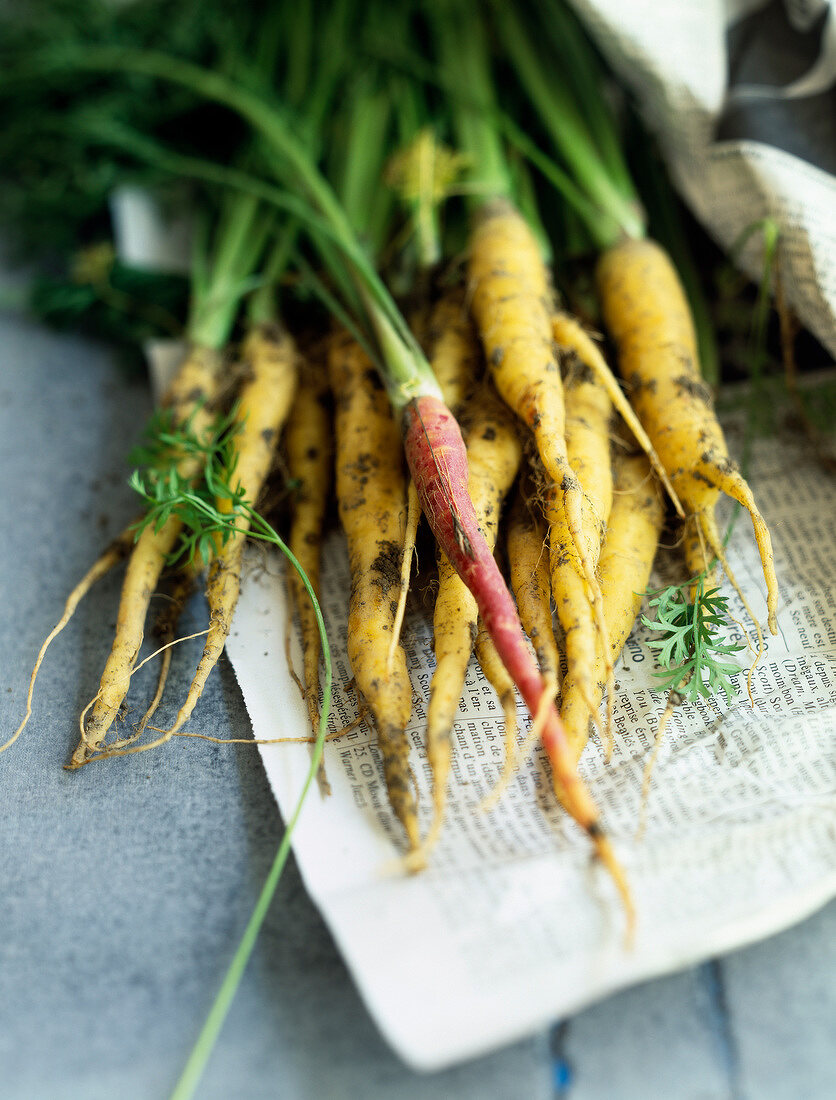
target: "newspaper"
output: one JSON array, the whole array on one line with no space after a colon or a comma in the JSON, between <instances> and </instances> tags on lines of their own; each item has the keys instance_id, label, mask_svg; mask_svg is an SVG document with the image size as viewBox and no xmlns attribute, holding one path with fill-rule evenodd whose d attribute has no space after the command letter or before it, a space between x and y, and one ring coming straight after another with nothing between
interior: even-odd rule
<instances>
[{"instance_id":1,"label":"newspaper","mask_svg":"<svg viewBox=\"0 0 836 1100\"><path fill-rule=\"evenodd\" d=\"M427 871L413 877L402 872L403 833L387 802L379 752L368 726L360 725L325 745L325 764L333 792L327 799L312 790L299 820L293 844L301 873L380 1029L403 1059L418 1070L435 1070L512 1041L629 983L667 972L775 932L809 913L836 893L836 602L831 554L836 532L836 483L823 477L801 439L768 439L755 444L750 480L773 533L781 592L779 629L754 671L750 704L744 668L734 677L736 697L681 705L675 712L656 760L641 837L642 779L666 697L657 691L648 630L636 627L616 668L614 752L608 765L597 742L590 742L580 765L629 877L638 915L634 944L624 946L624 913L607 874L591 860L589 842L556 803L541 750L523 763L494 812L484 813L479 805L496 783L504 762L504 727L498 702L473 661L459 709L447 825ZM302 698L282 659L287 627L283 567L278 559L253 552L228 647L257 738L304 737L310 733ZM344 541L335 533L325 549L323 608L334 653L333 732L350 724L358 711L344 646L349 585ZM423 743L425 708L433 662L429 614L416 602L409 611L403 638L414 689L409 737L423 828L430 822L430 779ZM264 765L284 816L295 806L311 756L305 744L262 745ZM758 618L765 620L762 572L747 516L739 515L729 548L730 563ZM731 588L729 599L739 638L750 620ZM521 738L529 721L520 706Z\"/></svg>"},{"instance_id":2,"label":"newspaper","mask_svg":"<svg viewBox=\"0 0 836 1100\"><path fill-rule=\"evenodd\" d=\"M673 181L692 211L726 251L748 227L769 215L780 228L780 269L788 300L804 324L836 356L836 14L831 0L710 0L661 4L654 0L570 0L621 81L633 92L645 122L656 136ZM755 234L737 260L757 280L762 272L762 241Z\"/></svg>"}]
</instances>

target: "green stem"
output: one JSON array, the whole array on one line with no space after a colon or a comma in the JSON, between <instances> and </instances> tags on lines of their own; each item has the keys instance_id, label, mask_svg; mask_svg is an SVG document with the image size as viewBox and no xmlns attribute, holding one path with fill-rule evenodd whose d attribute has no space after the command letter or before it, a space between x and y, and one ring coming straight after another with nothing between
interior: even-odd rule
<instances>
[{"instance_id":1,"label":"green stem","mask_svg":"<svg viewBox=\"0 0 836 1100\"><path fill-rule=\"evenodd\" d=\"M600 155L570 92L553 71L554 61L548 71L521 25L517 10L513 5L495 4L494 10L501 36L521 83L536 109L542 123L579 183L598 210L597 235L606 234L609 245L614 245L625 236L638 239L645 237L645 224L637 198L633 195L627 199L608 173L605 160Z\"/></svg>"},{"instance_id":2,"label":"green stem","mask_svg":"<svg viewBox=\"0 0 836 1100\"><path fill-rule=\"evenodd\" d=\"M419 393L439 393L433 373L414 337L383 282L360 246L346 215L331 187L318 170L302 142L296 138L277 104L271 104L246 88L237 85L218 72L211 72L185 61L159 52L89 46L70 63L90 71L120 72L131 71L178 84L191 90L197 95L225 106L245 119L263 139L262 153L279 180L288 186L288 169L325 222L348 263L358 294L366 308L371 325L380 345L384 380L395 408L401 408Z\"/></svg>"},{"instance_id":3,"label":"green stem","mask_svg":"<svg viewBox=\"0 0 836 1100\"><path fill-rule=\"evenodd\" d=\"M372 257L381 251L387 214L391 207L390 193L381 189L392 112L389 92L374 87L364 73L362 78L354 82L348 93L348 109L344 121L348 144L340 175L339 197L347 217L355 232L365 241Z\"/></svg>"},{"instance_id":4,"label":"green stem","mask_svg":"<svg viewBox=\"0 0 836 1100\"><path fill-rule=\"evenodd\" d=\"M309 3L293 4L290 16L290 23L287 30L290 47L286 52L286 62L287 66L284 82L284 91L287 102L296 109L302 108L311 83L311 73L313 66L314 20L313 5Z\"/></svg>"},{"instance_id":5,"label":"green stem","mask_svg":"<svg viewBox=\"0 0 836 1100\"><path fill-rule=\"evenodd\" d=\"M219 350L228 342L241 299L246 291L270 230L270 219L263 217L258 200L251 196L234 192L226 197L213 257L209 261L208 278L201 278L199 288L194 295L187 328L188 337L194 344Z\"/></svg>"},{"instance_id":6,"label":"green stem","mask_svg":"<svg viewBox=\"0 0 836 1100\"><path fill-rule=\"evenodd\" d=\"M351 0L329 0L326 19L320 21L316 29L316 38L319 43L303 100L299 105L306 145L318 153L322 134L326 131L325 120L341 78L346 70L350 70L358 63L349 44L352 40L352 28L348 21L357 15ZM296 6L312 6L309 1L302 4Z\"/></svg>"},{"instance_id":7,"label":"green stem","mask_svg":"<svg viewBox=\"0 0 836 1100\"><path fill-rule=\"evenodd\" d=\"M305 200L277 186L268 183L239 168L225 166L200 158L177 153L132 129L109 121L106 126L99 126L88 135L91 141L111 145L172 176L190 179L240 192L265 201L277 209L287 214L310 230L336 241L332 228Z\"/></svg>"},{"instance_id":8,"label":"green stem","mask_svg":"<svg viewBox=\"0 0 836 1100\"><path fill-rule=\"evenodd\" d=\"M289 126L280 116L279 110L248 90L233 83L219 73L210 72L184 61L154 52L91 48L83 54L79 65L97 70L129 70L181 84L201 96L215 101L238 113L253 126L273 153L271 165L281 179L286 177L282 162L289 166L323 218L352 268L352 273L364 298L375 305L377 312L386 316L390 327L406 347L416 347L414 339L384 284L359 245L350 223L330 186L314 165L302 143L294 137Z\"/></svg>"},{"instance_id":9,"label":"green stem","mask_svg":"<svg viewBox=\"0 0 836 1100\"><path fill-rule=\"evenodd\" d=\"M536 196L527 163L522 158L518 152L508 164L514 181L514 191L517 197L517 207L531 229L538 243L540 254L544 262L551 267L554 256L552 246L539 213Z\"/></svg>"},{"instance_id":10,"label":"green stem","mask_svg":"<svg viewBox=\"0 0 836 1100\"><path fill-rule=\"evenodd\" d=\"M114 73L128 71L177 84L190 90L200 97L211 100L225 106L245 119L261 136L274 153L290 166L312 202L350 252L355 244L352 229L331 188L312 162L302 142L293 135L289 126L281 117L281 108L218 72L210 71L192 63L161 52L110 47L89 46L69 60L69 65L84 70Z\"/></svg>"},{"instance_id":11,"label":"green stem","mask_svg":"<svg viewBox=\"0 0 836 1100\"><path fill-rule=\"evenodd\" d=\"M351 264L353 276L380 344L389 394L397 408L402 408L419 393L437 392L437 384L431 369L382 281L361 250L345 213L327 182L319 173L301 144L268 105L246 90L233 84L220 75L164 55L129 51L94 50L89 61L95 66L111 67L119 57L121 66L182 84L235 110L251 123L278 155L289 162L327 223Z\"/></svg>"},{"instance_id":12,"label":"green stem","mask_svg":"<svg viewBox=\"0 0 836 1100\"><path fill-rule=\"evenodd\" d=\"M313 269L303 255L299 254L296 258L298 271L302 278L300 285L307 285L320 300L334 320L346 330L364 350L377 369L383 374L383 370L380 363L378 350L374 345L374 340L368 332L356 322L352 315L332 292L327 285ZM350 289L354 293L355 289L352 285Z\"/></svg>"},{"instance_id":13,"label":"green stem","mask_svg":"<svg viewBox=\"0 0 836 1100\"><path fill-rule=\"evenodd\" d=\"M555 188L583 221L591 237L600 248L607 248L612 242L612 231L607 219L602 219L599 209L569 175L537 146L528 135L509 116L502 116L501 123L510 143L522 153Z\"/></svg>"},{"instance_id":14,"label":"green stem","mask_svg":"<svg viewBox=\"0 0 836 1100\"><path fill-rule=\"evenodd\" d=\"M274 544L284 553L299 576L313 604L325 666L322 707L309 768L298 800L286 827L268 875L214 1002L172 1094L170 1100L192 1100L234 998L268 911L290 851L291 839L304 803L318 770L323 753L328 719L331 707L332 665L329 645L321 608L308 578L297 559L272 527L255 512L249 509L250 518L261 530L251 530L252 536Z\"/></svg>"},{"instance_id":15,"label":"green stem","mask_svg":"<svg viewBox=\"0 0 836 1100\"><path fill-rule=\"evenodd\" d=\"M390 401L396 413L400 413L414 399L420 396L434 396L442 400L441 391L432 369L414 339L407 346L392 324L387 314L379 308L375 302L364 295L366 308L386 366L386 371L383 378Z\"/></svg>"},{"instance_id":16,"label":"green stem","mask_svg":"<svg viewBox=\"0 0 836 1100\"><path fill-rule=\"evenodd\" d=\"M512 181L500 136L494 121L498 113L491 74L484 20L467 0L449 0L434 15L433 28L438 47L440 66L453 95L453 119L459 148L470 157L482 194L472 200L472 205L482 205L488 198L513 198Z\"/></svg>"},{"instance_id":17,"label":"green stem","mask_svg":"<svg viewBox=\"0 0 836 1100\"><path fill-rule=\"evenodd\" d=\"M249 297L247 305L247 316L250 324L255 325L272 323L277 319L278 313L276 304L277 294L277 284L287 269L295 246L297 234L297 225L290 222L272 249L262 275L262 282L258 289Z\"/></svg>"},{"instance_id":18,"label":"green stem","mask_svg":"<svg viewBox=\"0 0 836 1100\"><path fill-rule=\"evenodd\" d=\"M606 89L607 76L577 18L561 0L556 0L541 14L555 54L560 57L560 67L567 73L591 136L609 178L622 196L629 202L635 204L637 195L624 155L622 145L614 125Z\"/></svg>"},{"instance_id":19,"label":"green stem","mask_svg":"<svg viewBox=\"0 0 836 1100\"><path fill-rule=\"evenodd\" d=\"M414 198L401 197L408 209L416 246L418 269L423 272L429 271L443 258L438 200L433 191L431 182L428 191L420 193ZM398 129L398 145L401 150L409 149L417 139L422 130L431 126L424 96L419 82L400 76L389 81L395 103Z\"/></svg>"}]
</instances>

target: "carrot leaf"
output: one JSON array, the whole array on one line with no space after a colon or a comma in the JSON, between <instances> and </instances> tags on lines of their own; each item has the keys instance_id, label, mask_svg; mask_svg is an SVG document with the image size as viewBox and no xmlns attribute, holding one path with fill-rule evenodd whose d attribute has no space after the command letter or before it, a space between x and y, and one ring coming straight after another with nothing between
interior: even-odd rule
<instances>
[{"instance_id":1,"label":"carrot leaf","mask_svg":"<svg viewBox=\"0 0 836 1100\"><path fill-rule=\"evenodd\" d=\"M707 698L722 690L729 701L736 693L730 677L740 670L737 665L721 659L745 648L740 644L723 644L717 631L728 621L728 599L705 589L705 573L681 586L670 586L657 592L649 605L658 609L655 621L643 616L642 623L661 635L649 643L662 667L655 675L662 689L676 692L692 703L701 696ZM695 585L693 601L686 600L685 589Z\"/></svg>"}]
</instances>

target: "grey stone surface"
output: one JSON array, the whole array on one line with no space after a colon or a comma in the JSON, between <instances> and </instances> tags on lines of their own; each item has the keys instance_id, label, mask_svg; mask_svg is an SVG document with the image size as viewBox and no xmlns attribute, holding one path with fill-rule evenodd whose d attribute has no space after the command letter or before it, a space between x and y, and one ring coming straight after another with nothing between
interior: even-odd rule
<instances>
[{"instance_id":1,"label":"grey stone surface","mask_svg":"<svg viewBox=\"0 0 836 1100\"><path fill-rule=\"evenodd\" d=\"M740 1096L767 1100L790 1100L832 1097L836 1089L836 906L832 903L805 922L780 935L732 955L724 961L723 974Z\"/></svg>"}]
</instances>

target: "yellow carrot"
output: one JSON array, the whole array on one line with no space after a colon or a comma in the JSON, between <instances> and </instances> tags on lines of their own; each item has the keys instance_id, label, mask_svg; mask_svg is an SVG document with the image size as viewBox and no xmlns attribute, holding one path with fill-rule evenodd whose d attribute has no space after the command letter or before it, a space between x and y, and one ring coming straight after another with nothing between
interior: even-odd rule
<instances>
[{"instance_id":1,"label":"yellow carrot","mask_svg":"<svg viewBox=\"0 0 836 1100\"><path fill-rule=\"evenodd\" d=\"M445 403L453 414L458 417L481 369L482 357L467 307L464 288L456 287L444 294L433 308L427 332L427 340L430 364L441 388Z\"/></svg>"},{"instance_id":2,"label":"yellow carrot","mask_svg":"<svg viewBox=\"0 0 836 1100\"><path fill-rule=\"evenodd\" d=\"M610 664L618 657L641 607L642 593L646 590L664 518L661 490L644 454L628 454L618 447L615 459L615 492L606 535L601 551L599 567L610 646ZM572 753L577 761L586 745L589 728L589 702L585 685L571 670L564 681L561 713ZM597 710L606 682L608 664L599 648L588 676L595 690L593 701Z\"/></svg>"},{"instance_id":3,"label":"yellow carrot","mask_svg":"<svg viewBox=\"0 0 836 1100\"><path fill-rule=\"evenodd\" d=\"M340 518L347 537L351 575L348 628L348 656L356 683L374 717L390 802L405 830L411 850L421 843L409 765L409 744L404 730L410 718L412 693L404 651L399 644L392 649L407 517L407 493L400 434L386 394L369 358L353 339L338 333L330 343L328 357L329 376L335 400L336 488Z\"/></svg>"},{"instance_id":4,"label":"yellow carrot","mask_svg":"<svg viewBox=\"0 0 836 1100\"><path fill-rule=\"evenodd\" d=\"M291 523L288 544L310 582L315 593L319 596L322 536L330 489L333 454L330 396L324 370L314 363L305 363L296 397L285 434L285 447L290 481L293 486ZM299 618L302 644L303 680L306 703L312 726L315 730L318 720L320 641L314 609L296 570L287 570L291 600Z\"/></svg>"},{"instance_id":5,"label":"yellow carrot","mask_svg":"<svg viewBox=\"0 0 836 1100\"><path fill-rule=\"evenodd\" d=\"M289 412L297 384L297 354L294 342L286 331L274 324L262 324L254 327L247 337L242 353L246 379L240 391L235 418L239 429L231 440L232 456L231 475L243 491L244 499L255 505L273 461L280 431ZM168 735L178 732L190 717L201 695L209 674L215 666L226 643L240 591L242 561L250 520L244 513L237 520L236 529L223 544L219 540L209 571L207 590L210 624L203 653L186 698ZM229 508L229 499L221 497L215 502L221 511Z\"/></svg>"},{"instance_id":6,"label":"yellow carrot","mask_svg":"<svg viewBox=\"0 0 836 1100\"><path fill-rule=\"evenodd\" d=\"M511 588L516 599L521 621L534 647L541 673L546 681L560 684L560 657L554 636L549 562L548 533L541 509L535 498L535 487L529 475L522 479L509 514L506 533Z\"/></svg>"},{"instance_id":7,"label":"yellow carrot","mask_svg":"<svg viewBox=\"0 0 836 1100\"><path fill-rule=\"evenodd\" d=\"M505 727L505 742L506 768L512 767L514 761L518 726L517 719L517 698L514 684L504 665L488 632L480 621L474 647L476 656L482 671L489 684L493 687L502 709Z\"/></svg>"},{"instance_id":8,"label":"yellow carrot","mask_svg":"<svg viewBox=\"0 0 836 1100\"><path fill-rule=\"evenodd\" d=\"M605 534L613 497L610 451L610 425L613 409L607 392L600 379L587 365L581 353L573 347L563 357L563 367L566 413L566 444L569 461L589 504L598 533L599 545Z\"/></svg>"},{"instance_id":9,"label":"yellow carrot","mask_svg":"<svg viewBox=\"0 0 836 1100\"><path fill-rule=\"evenodd\" d=\"M701 378L693 322L679 278L664 250L650 240L628 240L610 249L601 257L596 272L605 321L618 347L619 366L631 399L688 514L694 517L708 550L725 564L725 555L713 515L721 491L739 501L750 513L766 581L769 630L776 634L778 589L770 536L750 489L729 456L724 436L714 413L711 392Z\"/></svg>"},{"instance_id":10,"label":"yellow carrot","mask_svg":"<svg viewBox=\"0 0 836 1100\"><path fill-rule=\"evenodd\" d=\"M648 458L654 470L680 517L684 517L684 512L666 472L647 434L597 344L575 316L558 311L553 318L553 334L555 341L561 349L577 356L585 368L593 373L605 391L613 407Z\"/></svg>"},{"instance_id":11,"label":"yellow carrot","mask_svg":"<svg viewBox=\"0 0 836 1100\"><path fill-rule=\"evenodd\" d=\"M610 424L612 405L600 377L588 366L589 348L564 320L553 318L553 328L564 338L564 384L566 415L566 445L568 459L584 493L588 508L584 515L584 531L589 554L596 567L612 503L612 481L610 457ZM598 697L592 675L597 652L604 653L607 681L611 687L612 671L607 641L600 642L587 608L591 598L583 572L579 567L574 544L558 492L550 485L546 495L546 514L549 525L550 567L552 593L563 634L568 672L587 700L590 718L597 720ZM605 728L608 742L611 735L612 690L608 694L610 707Z\"/></svg>"},{"instance_id":12,"label":"yellow carrot","mask_svg":"<svg viewBox=\"0 0 836 1100\"><path fill-rule=\"evenodd\" d=\"M553 567L573 576L564 580L557 603L569 598L572 608L571 631L581 643L577 648L580 661L594 653L596 631L605 636L601 594L595 571L601 532L570 463L566 445L566 414L561 377L552 342L553 295L537 241L523 218L506 199L488 202L481 207L471 237L468 275L472 298L472 308L495 384L504 400L531 429L546 476L550 527L554 530Z\"/></svg>"},{"instance_id":13,"label":"yellow carrot","mask_svg":"<svg viewBox=\"0 0 836 1100\"><path fill-rule=\"evenodd\" d=\"M171 516L158 531L151 525L143 530L132 551L122 588L114 641L101 678L100 686L79 742L68 768L78 767L99 750L127 694L133 669L143 640L145 620L149 603L167 559L178 540L182 525L178 516ZM193 346L181 365L162 403L170 412L175 425L190 421L191 429L198 437L211 428L213 417L211 402L217 390L221 355L215 350ZM177 464L177 472L182 479L188 480L197 475L201 467L201 459L186 455Z\"/></svg>"},{"instance_id":14,"label":"yellow carrot","mask_svg":"<svg viewBox=\"0 0 836 1100\"><path fill-rule=\"evenodd\" d=\"M163 593L164 601L154 620L153 633L156 639L159 656L159 671L154 696L131 734L126 737L110 741L101 756L116 754L139 740L156 712L162 699L170 668L177 627L186 602L195 589L202 571L202 561L196 557L176 572L166 585Z\"/></svg>"}]
</instances>

